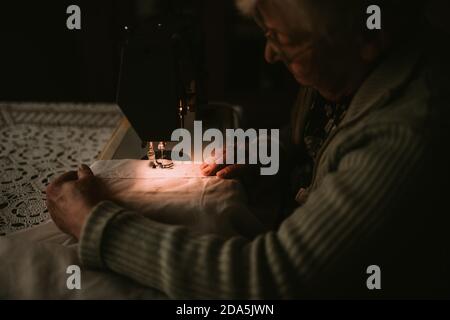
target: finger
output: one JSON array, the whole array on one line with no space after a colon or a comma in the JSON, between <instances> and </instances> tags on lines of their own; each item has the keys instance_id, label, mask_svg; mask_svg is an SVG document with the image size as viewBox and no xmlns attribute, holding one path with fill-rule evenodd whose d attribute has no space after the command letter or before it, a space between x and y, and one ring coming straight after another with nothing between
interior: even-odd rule
<instances>
[{"instance_id":1,"label":"finger","mask_svg":"<svg viewBox=\"0 0 450 320\"><path fill-rule=\"evenodd\" d=\"M61 175L52 181L49 187L52 188L61 186L65 182L77 180L78 178L77 172L73 171L69 171Z\"/></svg>"},{"instance_id":2,"label":"finger","mask_svg":"<svg viewBox=\"0 0 450 320\"><path fill-rule=\"evenodd\" d=\"M204 170L208 172L208 175L215 175L216 173L227 165L225 162L225 158L223 156L219 156L215 158L214 157L213 161L209 163L209 167L206 169Z\"/></svg>"},{"instance_id":3,"label":"finger","mask_svg":"<svg viewBox=\"0 0 450 320\"><path fill-rule=\"evenodd\" d=\"M246 166L245 165L235 164L236 165L231 165L224 168L217 172L216 174L219 178L228 179L234 178L239 176L246 168Z\"/></svg>"},{"instance_id":4,"label":"finger","mask_svg":"<svg viewBox=\"0 0 450 320\"><path fill-rule=\"evenodd\" d=\"M48 198L46 200L46 204L49 214L52 218L53 220L54 218L55 213L56 215L56 207L53 201Z\"/></svg>"},{"instance_id":5,"label":"finger","mask_svg":"<svg viewBox=\"0 0 450 320\"><path fill-rule=\"evenodd\" d=\"M81 179L94 176L93 172L92 171L87 165L83 164L78 168L78 170L77 174L79 179Z\"/></svg>"},{"instance_id":6,"label":"finger","mask_svg":"<svg viewBox=\"0 0 450 320\"><path fill-rule=\"evenodd\" d=\"M51 218L55 224L59 229L65 233L69 233L68 230L67 231L63 222L63 219L59 216L60 214L57 206L54 202L47 200L47 207Z\"/></svg>"},{"instance_id":7,"label":"finger","mask_svg":"<svg viewBox=\"0 0 450 320\"><path fill-rule=\"evenodd\" d=\"M201 173L206 176L209 176L213 170L214 164L207 164L202 168L201 169Z\"/></svg>"},{"instance_id":8,"label":"finger","mask_svg":"<svg viewBox=\"0 0 450 320\"><path fill-rule=\"evenodd\" d=\"M200 169L202 175L207 176L208 176L210 171L208 167L210 166L206 167Z\"/></svg>"},{"instance_id":9,"label":"finger","mask_svg":"<svg viewBox=\"0 0 450 320\"><path fill-rule=\"evenodd\" d=\"M213 175L217 175L215 174L226 166L226 164L212 164L203 170L202 171L203 174L207 176Z\"/></svg>"},{"instance_id":10,"label":"finger","mask_svg":"<svg viewBox=\"0 0 450 320\"><path fill-rule=\"evenodd\" d=\"M205 169L210 165L207 163L202 163L200 166L200 168L201 170Z\"/></svg>"}]
</instances>

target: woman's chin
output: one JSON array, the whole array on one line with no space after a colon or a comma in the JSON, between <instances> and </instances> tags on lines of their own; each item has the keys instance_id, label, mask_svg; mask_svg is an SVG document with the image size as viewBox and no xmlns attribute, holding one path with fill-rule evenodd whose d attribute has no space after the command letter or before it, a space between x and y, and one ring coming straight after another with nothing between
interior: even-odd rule
<instances>
[{"instance_id":1,"label":"woman's chin","mask_svg":"<svg viewBox=\"0 0 450 320\"><path fill-rule=\"evenodd\" d=\"M293 74L293 75L295 79L300 85L305 86L312 86L312 82L307 79L304 78L306 77L301 77L303 76L297 74Z\"/></svg>"}]
</instances>

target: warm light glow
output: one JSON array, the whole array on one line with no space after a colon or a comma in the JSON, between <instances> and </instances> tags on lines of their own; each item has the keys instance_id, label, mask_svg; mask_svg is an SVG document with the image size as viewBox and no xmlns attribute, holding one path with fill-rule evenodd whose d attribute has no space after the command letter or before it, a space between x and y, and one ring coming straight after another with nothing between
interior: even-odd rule
<instances>
[{"instance_id":1,"label":"warm light glow","mask_svg":"<svg viewBox=\"0 0 450 320\"><path fill-rule=\"evenodd\" d=\"M96 174L96 167L101 168L101 172L99 176L106 179L148 179L185 178L191 178L195 177L204 178L200 169L200 164L195 164L189 161L181 162L183 161L174 161L174 166L171 168L153 168L149 165L149 161L143 160L110 160L106 161L98 161L93 165L92 169Z\"/></svg>"}]
</instances>

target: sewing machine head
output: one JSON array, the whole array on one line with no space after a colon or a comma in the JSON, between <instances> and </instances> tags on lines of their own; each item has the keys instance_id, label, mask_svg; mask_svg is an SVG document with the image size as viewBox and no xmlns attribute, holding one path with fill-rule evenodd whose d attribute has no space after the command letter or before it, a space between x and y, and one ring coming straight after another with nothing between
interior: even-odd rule
<instances>
[{"instance_id":1,"label":"sewing machine head","mask_svg":"<svg viewBox=\"0 0 450 320\"><path fill-rule=\"evenodd\" d=\"M188 20L173 16L174 17L158 18L136 28L124 27L125 37L122 49L118 89L117 94L117 103L144 144L148 145L148 156L153 166L170 167L170 152L166 152L173 131L178 128L185 128L190 130L193 126L198 98L198 92L199 82L197 77L199 66L198 60L201 55L199 48L200 41L196 38L198 34L195 30L195 24Z\"/></svg>"}]
</instances>

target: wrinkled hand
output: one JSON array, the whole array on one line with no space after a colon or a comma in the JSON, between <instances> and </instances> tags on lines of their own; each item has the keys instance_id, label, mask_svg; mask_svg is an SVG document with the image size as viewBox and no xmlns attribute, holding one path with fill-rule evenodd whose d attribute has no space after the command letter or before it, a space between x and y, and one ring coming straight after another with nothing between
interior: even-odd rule
<instances>
[{"instance_id":1,"label":"wrinkled hand","mask_svg":"<svg viewBox=\"0 0 450 320\"><path fill-rule=\"evenodd\" d=\"M225 164L226 154L226 148L220 154L208 160L200 166L201 171L203 175L208 176L216 176L220 178L227 179L244 178L242 177L257 175L259 165L241 164Z\"/></svg>"},{"instance_id":2,"label":"wrinkled hand","mask_svg":"<svg viewBox=\"0 0 450 320\"><path fill-rule=\"evenodd\" d=\"M64 232L70 234L79 239L83 225L94 207L100 202L107 199L107 194L106 189L103 183L99 178L95 177L90 168L85 165L81 165L77 172L73 171L68 172L58 177L48 186L46 191L47 197L47 205L50 215L57 226Z\"/></svg>"}]
</instances>

